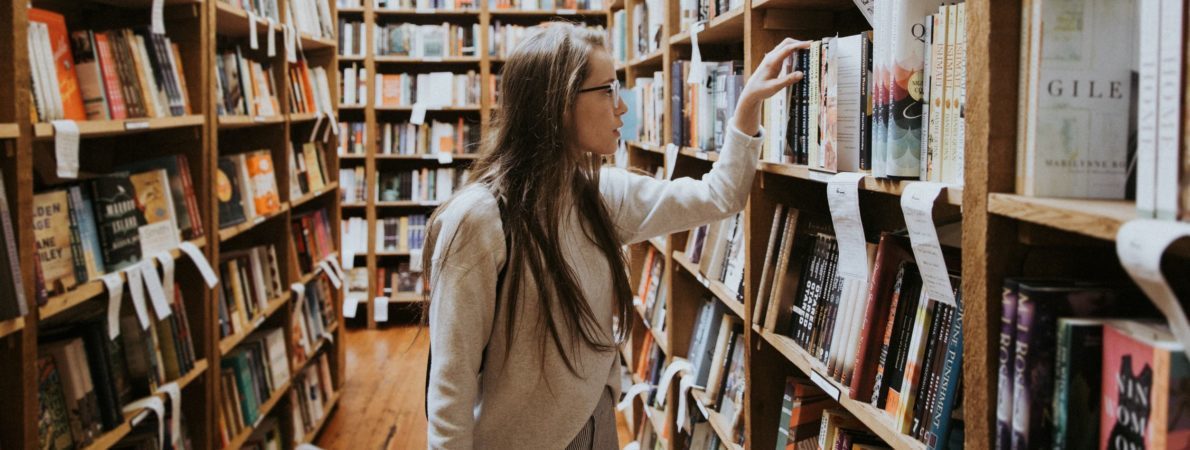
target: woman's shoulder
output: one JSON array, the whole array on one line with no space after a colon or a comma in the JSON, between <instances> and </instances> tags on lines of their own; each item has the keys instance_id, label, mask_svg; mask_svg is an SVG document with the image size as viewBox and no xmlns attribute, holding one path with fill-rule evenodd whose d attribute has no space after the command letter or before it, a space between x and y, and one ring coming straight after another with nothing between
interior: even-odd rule
<instances>
[{"instance_id":1,"label":"woman's shoulder","mask_svg":"<svg viewBox=\"0 0 1190 450\"><path fill-rule=\"evenodd\" d=\"M473 183L455 193L450 200L443 205L435 216L435 227L439 228L438 238L448 237L451 242L458 238L463 238L463 242L453 242L453 246L461 244L465 247L493 249L502 249L504 239L498 204L490 190L481 185Z\"/></svg>"}]
</instances>

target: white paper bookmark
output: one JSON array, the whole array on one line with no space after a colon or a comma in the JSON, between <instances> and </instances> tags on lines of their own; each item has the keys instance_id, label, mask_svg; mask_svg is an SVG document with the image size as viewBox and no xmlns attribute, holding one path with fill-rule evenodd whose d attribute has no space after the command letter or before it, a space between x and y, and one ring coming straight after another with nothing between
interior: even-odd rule
<instances>
[{"instance_id":1,"label":"white paper bookmark","mask_svg":"<svg viewBox=\"0 0 1190 450\"><path fill-rule=\"evenodd\" d=\"M132 266L125 270L125 274L127 278L127 284L135 311L138 319L143 329L148 329L150 324L147 307L144 296L144 285L142 279L142 272L139 264Z\"/></svg>"},{"instance_id":2,"label":"white paper bookmark","mask_svg":"<svg viewBox=\"0 0 1190 450\"><path fill-rule=\"evenodd\" d=\"M437 157L439 164L449 164L453 162L453 153L444 151L438 151Z\"/></svg>"},{"instance_id":3,"label":"white paper bookmark","mask_svg":"<svg viewBox=\"0 0 1190 450\"><path fill-rule=\"evenodd\" d=\"M79 166L79 145L80 145L78 124L72 120L55 120L50 123L54 129L55 149L55 156L57 164L57 176L66 179L72 179L77 178Z\"/></svg>"},{"instance_id":4,"label":"white paper bookmark","mask_svg":"<svg viewBox=\"0 0 1190 450\"><path fill-rule=\"evenodd\" d=\"M318 132L321 126L324 119L324 113L320 110L316 110L316 118L309 138L309 142L315 142L317 137Z\"/></svg>"},{"instance_id":5,"label":"white paper bookmark","mask_svg":"<svg viewBox=\"0 0 1190 450\"><path fill-rule=\"evenodd\" d=\"M157 415L158 419L159 438L158 442L164 442L164 422L165 418L163 401L160 397L154 396L150 396L132 402L123 408L123 413L131 413L143 410L151 411ZM133 426L137 425L147 416L144 414L140 414L133 419Z\"/></svg>"},{"instance_id":6,"label":"white paper bookmark","mask_svg":"<svg viewBox=\"0 0 1190 450\"><path fill-rule=\"evenodd\" d=\"M343 302L343 316L346 318L355 318L357 314L360 300L357 296L349 295L345 295Z\"/></svg>"},{"instance_id":7,"label":"white paper bookmark","mask_svg":"<svg viewBox=\"0 0 1190 450\"><path fill-rule=\"evenodd\" d=\"M297 63L297 57L295 29L289 25L285 25L282 27L285 34L285 42L287 57L287 61L290 63Z\"/></svg>"},{"instance_id":8,"label":"white paper bookmark","mask_svg":"<svg viewBox=\"0 0 1190 450\"><path fill-rule=\"evenodd\" d=\"M151 8L151 32L155 34L165 34L166 32L164 24L164 0L153 0Z\"/></svg>"},{"instance_id":9,"label":"white paper bookmark","mask_svg":"<svg viewBox=\"0 0 1190 450\"><path fill-rule=\"evenodd\" d=\"M1186 349L1190 349L1190 325L1185 311L1160 270L1161 259L1167 248L1176 241L1190 235L1190 223L1145 219L1137 219L1125 223L1117 233L1117 252L1122 265L1131 277L1165 316L1174 335Z\"/></svg>"},{"instance_id":10,"label":"white paper bookmark","mask_svg":"<svg viewBox=\"0 0 1190 450\"><path fill-rule=\"evenodd\" d=\"M374 309L373 314L375 322L388 322L388 307L389 301L388 297L383 296L379 296L374 298Z\"/></svg>"},{"instance_id":11,"label":"white paper bookmark","mask_svg":"<svg viewBox=\"0 0 1190 450\"><path fill-rule=\"evenodd\" d=\"M674 376L681 372L688 372L693 369L690 362L683 359L674 359L663 372L658 384L658 399L663 399L667 397L668 390Z\"/></svg>"},{"instance_id":12,"label":"white paper bookmark","mask_svg":"<svg viewBox=\"0 0 1190 450\"><path fill-rule=\"evenodd\" d=\"M666 178L672 180L674 168L676 164L677 158L679 152L679 148L675 143L670 143L666 145L665 154L665 166Z\"/></svg>"},{"instance_id":13,"label":"white paper bookmark","mask_svg":"<svg viewBox=\"0 0 1190 450\"><path fill-rule=\"evenodd\" d=\"M326 260L331 266L335 271L337 275L342 281L346 282L347 278L345 273L337 258L332 257Z\"/></svg>"},{"instance_id":14,"label":"white paper bookmark","mask_svg":"<svg viewBox=\"0 0 1190 450\"><path fill-rule=\"evenodd\" d=\"M834 175L827 184L827 195L834 228L838 240L839 254L838 270L840 275L866 284L869 273L866 242L860 211L858 191L858 184L864 177L863 173L843 172Z\"/></svg>"},{"instance_id":15,"label":"white paper bookmark","mask_svg":"<svg viewBox=\"0 0 1190 450\"><path fill-rule=\"evenodd\" d=\"M102 279L108 294L107 316L108 336L110 340L116 339L120 333L119 320L124 288L124 281L119 272L105 274Z\"/></svg>"},{"instance_id":16,"label":"white paper bookmark","mask_svg":"<svg viewBox=\"0 0 1190 450\"><path fill-rule=\"evenodd\" d=\"M342 285L342 282L337 274L328 261L324 260L320 264L323 270L323 272L330 281L335 288L336 289L340 289Z\"/></svg>"},{"instance_id":17,"label":"white paper bookmark","mask_svg":"<svg viewBox=\"0 0 1190 450\"><path fill-rule=\"evenodd\" d=\"M274 30L274 23L272 18L267 18L267 27L266 31L267 35L267 42L266 46L267 50L267 56L271 58L275 56L276 50L276 40Z\"/></svg>"},{"instance_id":18,"label":"white paper bookmark","mask_svg":"<svg viewBox=\"0 0 1190 450\"><path fill-rule=\"evenodd\" d=\"M425 121L426 109L426 105L419 102L415 102L412 107L412 111L411 115L410 122L415 125L423 125Z\"/></svg>"},{"instance_id":19,"label":"white paper bookmark","mask_svg":"<svg viewBox=\"0 0 1190 450\"><path fill-rule=\"evenodd\" d=\"M295 282L291 284L290 288L294 293L294 297L293 304L300 304L304 299L306 288L303 284Z\"/></svg>"},{"instance_id":20,"label":"white paper bookmark","mask_svg":"<svg viewBox=\"0 0 1190 450\"><path fill-rule=\"evenodd\" d=\"M621 450L640 450L640 443L637 441L633 441L629 443Z\"/></svg>"},{"instance_id":21,"label":"white paper bookmark","mask_svg":"<svg viewBox=\"0 0 1190 450\"><path fill-rule=\"evenodd\" d=\"M688 415L688 400L691 388L694 384L694 378L691 374L687 373L680 379L679 386L679 405L677 419L677 423L680 428L689 431L691 427L691 424ZM701 410L702 406L701 403L696 402ZM702 412L706 415L705 411Z\"/></svg>"},{"instance_id":22,"label":"white paper bookmark","mask_svg":"<svg viewBox=\"0 0 1190 450\"><path fill-rule=\"evenodd\" d=\"M329 124L331 128L331 133L336 136L340 135L339 134L339 130L337 117L333 110L327 111L327 113L330 119Z\"/></svg>"},{"instance_id":23,"label":"white paper bookmark","mask_svg":"<svg viewBox=\"0 0 1190 450\"><path fill-rule=\"evenodd\" d=\"M157 275L157 271L151 259L143 262L140 266L142 277L158 320L163 320L169 317L172 313L172 309L165 295L161 280Z\"/></svg>"},{"instance_id":24,"label":"white paper bookmark","mask_svg":"<svg viewBox=\"0 0 1190 450\"><path fill-rule=\"evenodd\" d=\"M410 251L410 272L422 272L424 269L422 259L423 261L423 249L415 249Z\"/></svg>"},{"instance_id":25,"label":"white paper bookmark","mask_svg":"<svg viewBox=\"0 0 1190 450\"><path fill-rule=\"evenodd\" d=\"M901 198L901 204L912 245L913 252L919 267L925 288L931 299L957 307L949 276L933 220L933 209L935 201L945 188L944 184L933 182L912 182L905 189Z\"/></svg>"},{"instance_id":26,"label":"white paper bookmark","mask_svg":"<svg viewBox=\"0 0 1190 450\"><path fill-rule=\"evenodd\" d=\"M257 17L251 10L247 11L249 26L249 48L256 51L259 47L257 32Z\"/></svg>"},{"instance_id":27,"label":"white paper bookmark","mask_svg":"<svg viewBox=\"0 0 1190 450\"><path fill-rule=\"evenodd\" d=\"M161 266L163 275L161 281L167 301L171 305L176 304L175 291L175 262L171 252L161 252L156 255L155 258Z\"/></svg>"},{"instance_id":28,"label":"white paper bookmark","mask_svg":"<svg viewBox=\"0 0 1190 450\"><path fill-rule=\"evenodd\" d=\"M691 45L692 45L690 70L686 82L688 84L696 84L701 85L705 82L706 76L706 71L705 66L702 60L698 39L698 33L704 29L704 22L695 22L691 27Z\"/></svg>"},{"instance_id":29,"label":"white paper bookmark","mask_svg":"<svg viewBox=\"0 0 1190 450\"><path fill-rule=\"evenodd\" d=\"M182 242L178 248L188 255L200 272L208 288L213 288L218 282L218 278L205 256L197 246L190 242Z\"/></svg>"},{"instance_id":30,"label":"white paper bookmark","mask_svg":"<svg viewBox=\"0 0 1190 450\"><path fill-rule=\"evenodd\" d=\"M170 421L171 439L174 449L181 448L180 444L181 434L181 397L180 388L176 381L159 386L158 391L167 395L170 399L171 413Z\"/></svg>"},{"instance_id":31,"label":"white paper bookmark","mask_svg":"<svg viewBox=\"0 0 1190 450\"><path fill-rule=\"evenodd\" d=\"M625 393L622 400L617 404L616 409L622 411L631 406L633 399L648 392L652 387L647 383L643 382L632 385Z\"/></svg>"}]
</instances>

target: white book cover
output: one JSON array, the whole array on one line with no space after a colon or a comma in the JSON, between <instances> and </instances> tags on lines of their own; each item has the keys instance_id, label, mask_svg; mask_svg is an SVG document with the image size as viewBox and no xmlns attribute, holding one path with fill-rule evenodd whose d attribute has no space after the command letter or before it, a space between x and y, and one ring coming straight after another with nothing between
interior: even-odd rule
<instances>
[{"instance_id":1,"label":"white book cover","mask_svg":"<svg viewBox=\"0 0 1190 450\"><path fill-rule=\"evenodd\" d=\"M862 85L864 65L863 57L864 35L853 35L837 39L832 46L833 57L836 67L835 133L836 155L836 166L834 171L842 171L855 172L859 171L859 159L861 148L860 124L862 112Z\"/></svg>"},{"instance_id":2,"label":"white book cover","mask_svg":"<svg viewBox=\"0 0 1190 450\"><path fill-rule=\"evenodd\" d=\"M1161 0L1157 115L1158 119L1156 193L1156 215L1158 219L1177 220L1179 210L1180 174L1182 167L1180 163L1182 128L1182 92L1185 86L1183 52L1186 41L1184 18L1184 0Z\"/></svg>"},{"instance_id":3,"label":"white book cover","mask_svg":"<svg viewBox=\"0 0 1190 450\"><path fill-rule=\"evenodd\" d=\"M1024 158L1025 177L1021 194L1042 197L1091 198L1118 199L1124 197L1128 166L1128 144L1132 54L1136 51L1134 30L1137 12L1135 2L1127 0L1035 0L1037 14L1032 20L1040 20L1040 32L1030 36L1039 46L1031 56L1030 102L1026 148L1018 155Z\"/></svg>"},{"instance_id":4,"label":"white book cover","mask_svg":"<svg viewBox=\"0 0 1190 450\"><path fill-rule=\"evenodd\" d=\"M924 105L920 80L925 60L925 50L914 31L925 29L924 21L936 7L937 3L929 0L903 0L895 3L892 24L893 37L890 41L890 72L888 82L890 107L888 121L888 135L885 153L885 171L889 177L919 178L920 174L921 143L922 135L921 109Z\"/></svg>"}]
</instances>

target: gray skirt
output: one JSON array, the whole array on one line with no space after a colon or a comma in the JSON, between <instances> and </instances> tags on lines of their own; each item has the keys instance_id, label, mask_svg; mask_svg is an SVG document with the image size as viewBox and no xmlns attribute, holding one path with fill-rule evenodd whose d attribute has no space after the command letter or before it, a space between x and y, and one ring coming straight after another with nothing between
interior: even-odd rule
<instances>
[{"instance_id":1,"label":"gray skirt","mask_svg":"<svg viewBox=\"0 0 1190 450\"><path fill-rule=\"evenodd\" d=\"M597 406L584 427L566 448L566 450L619 450L618 437L611 389L606 386Z\"/></svg>"}]
</instances>

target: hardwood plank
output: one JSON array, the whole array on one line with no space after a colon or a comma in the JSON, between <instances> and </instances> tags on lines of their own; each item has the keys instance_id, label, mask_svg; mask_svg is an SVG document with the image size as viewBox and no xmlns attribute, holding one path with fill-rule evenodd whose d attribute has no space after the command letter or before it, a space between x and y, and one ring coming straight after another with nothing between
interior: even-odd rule
<instances>
[{"instance_id":1,"label":"hardwood plank","mask_svg":"<svg viewBox=\"0 0 1190 450\"><path fill-rule=\"evenodd\" d=\"M291 202L292 206L291 209L295 209L304 204L329 192L337 192L339 185L338 181L336 181L326 185L323 189L309 193Z\"/></svg>"},{"instance_id":2,"label":"hardwood plank","mask_svg":"<svg viewBox=\"0 0 1190 450\"><path fill-rule=\"evenodd\" d=\"M230 352L249 335L254 331L259 328L262 323L267 320L289 301L292 295L288 290L285 294L270 301L264 312L257 318L253 322L250 328L229 336L220 340L219 345L221 355L225 355Z\"/></svg>"},{"instance_id":3,"label":"hardwood plank","mask_svg":"<svg viewBox=\"0 0 1190 450\"><path fill-rule=\"evenodd\" d=\"M0 338L6 337L10 334L21 331L25 326L25 317L18 317L1 322L0 323Z\"/></svg>"},{"instance_id":4,"label":"hardwood plank","mask_svg":"<svg viewBox=\"0 0 1190 450\"><path fill-rule=\"evenodd\" d=\"M681 268L691 275L711 293L728 307L739 318L744 318L744 306L728 288L722 282L704 277L698 270L698 265L690 261L684 252L679 252L675 251L673 254L673 260L678 263Z\"/></svg>"},{"instance_id":5,"label":"hardwood plank","mask_svg":"<svg viewBox=\"0 0 1190 450\"><path fill-rule=\"evenodd\" d=\"M280 209L273 213L263 216L258 216L243 223L225 228L219 230L219 234L220 242L223 243L239 235L249 231L262 224L277 217L284 215L289 211L289 207L288 203L282 203Z\"/></svg>"},{"instance_id":6,"label":"hardwood plank","mask_svg":"<svg viewBox=\"0 0 1190 450\"><path fill-rule=\"evenodd\" d=\"M731 419L719 413L720 412L706 405L710 404L704 390L695 388L690 390L690 394L694 398L696 406L705 415L713 430L718 436L721 442L735 450L743 450L744 447L735 443L731 438L732 434Z\"/></svg>"},{"instance_id":7,"label":"hardwood plank","mask_svg":"<svg viewBox=\"0 0 1190 450\"><path fill-rule=\"evenodd\" d=\"M156 130L189 127L195 127L203 125L205 117L201 115L188 115L179 117L157 118L142 118L119 120L78 121L80 138L101 137L141 133ZM39 140L51 140L54 135L53 125L49 123L34 123L34 137Z\"/></svg>"},{"instance_id":8,"label":"hardwood plank","mask_svg":"<svg viewBox=\"0 0 1190 450\"><path fill-rule=\"evenodd\" d=\"M1118 229L1126 222L1137 217L1134 202L1126 200L1097 200L1038 198L1002 193L990 193L988 199L988 210L993 214L999 215L1114 242Z\"/></svg>"},{"instance_id":9,"label":"hardwood plank","mask_svg":"<svg viewBox=\"0 0 1190 450\"><path fill-rule=\"evenodd\" d=\"M715 18L706 25L704 30L698 34L699 45L708 44L728 44L735 43L742 44L744 40L744 31L745 7L739 7ZM669 41L671 45L691 45L691 32L688 30L671 37Z\"/></svg>"},{"instance_id":10,"label":"hardwood plank","mask_svg":"<svg viewBox=\"0 0 1190 450\"><path fill-rule=\"evenodd\" d=\"M0 125L0 139L14 139L18 137L20 133L19 125L14 123L5 123Z\"/></svg>"}]
</instances>

